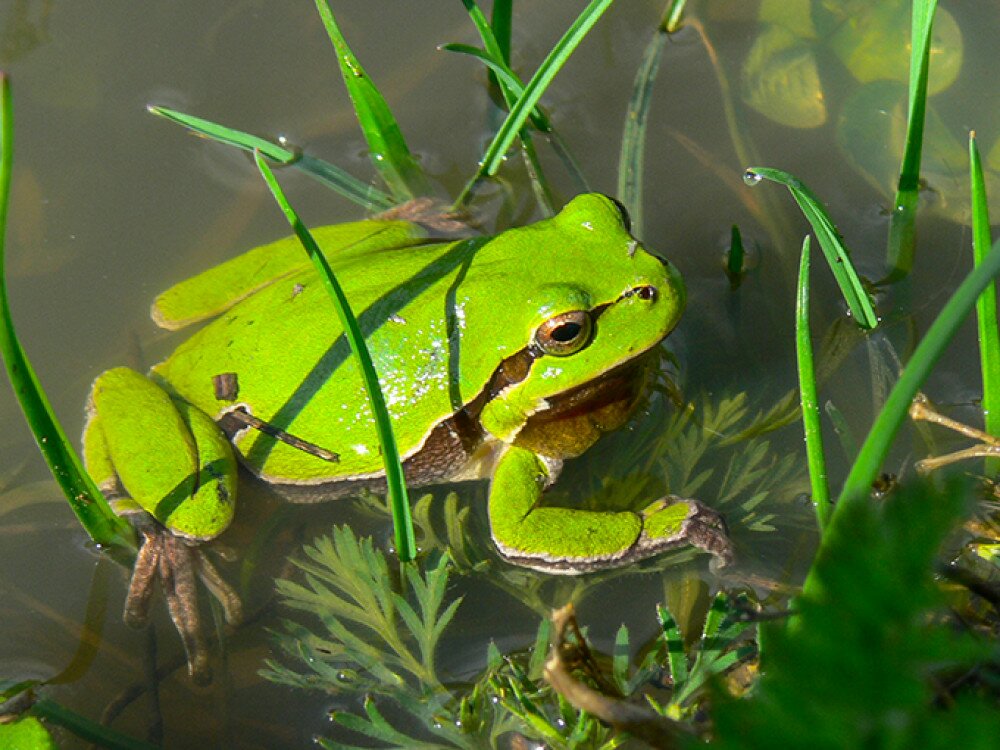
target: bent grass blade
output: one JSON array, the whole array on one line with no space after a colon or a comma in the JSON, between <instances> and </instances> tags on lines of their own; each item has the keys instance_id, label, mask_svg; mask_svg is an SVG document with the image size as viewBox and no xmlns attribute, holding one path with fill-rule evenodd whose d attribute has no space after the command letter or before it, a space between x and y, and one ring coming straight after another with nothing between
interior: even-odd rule
<instances>
[{"instance_id":1,"label":"bent grass blade","mask_svg":"<svg viewBox=\"0 0 1000 750\"><path fill-rule=\"evenodd\" d=\"M865 440L844 484L830 518L821 546L819 556L834 537L852 533L845 523L838 523L839 518L849 518L850 512L843 509L868 501L871 487L880 471L895 437L907 416L910 405L932 369L983 292L1000 272L1000 241L996 241L973 271L966 277L938 315L908 361ZM805 582L805 591L810 591L817 585L814 574L811 570Z\"/></svg>"},{"instance_id":2,"label":"bent grass blade","mask_svg":"<svg viewBox=\"0 0 1000 750\"><path fill-rule=\"evenodd\" d=\"M455 205L462 205L467 199L472 187L483 177L495 175L518 133L524 125L553 79L593 26L614 0L592 0L549 53L526 85L523 93L517 100L486 150L476 173L463 191Z\"/></svg>"},{"instance_id":3,"label":"bent grass blade","mask_svg":"<svg viewBox=\"0 0 1000 750\"><path fill-rule=\"evenodd\" d=\"M367 393L374 417L386 473L390 506L392 511L396 550L401 561L408 562L416 557L416 546L412 519L398 449L392 430L390 419L374 366L363 336L344 292L316 242L288 201L260 151L254 153L257 166L290 225L318 272L332 299L349 344L362 372Z\"/></svg>"},{"instance_id":4,"label":"bent grass blade","mask_svg":"<svg viewBox=\"0 0 1000 750\"><path fill-rule=\"evenodd\" d=\"M383 211L396 204L392 197L372 186L366 184L335 165L306 154L302 154L254 135L227 127L223 125L161 106L150 105L146 108L150 113L181 125L198 135L251 153L259 151L273 161L284 166L291 166L304 172L346 198L370 211Z\"/></svg>"},{"instance_id":5,"label":"bent grass blade","mask_svg":"<svg viewBox=\"0 0 1000 750\"><path fill-rule=\"evenodd\" d=\"M11 179L13 151L13 111L9 78L0 72L0 351L17 399L43 456L79 521L95 543L119 551L135 549L135 538L131 526L114 514L103 495L88 474L58 421L16 334L9 306L4 265L5 238Z\"/></svg>"},{"instance_id":6,"label":"bent grass blade","mask_svg":"<svg viewBox=\"0 0 1000 750\"><path fill-rule=\"evenodd\" d=\"M491 82L499 87L509 112L513 105L523 94L525 86L510 64L511 5L510 1L494 3L491 22L487 20L485 15L474 0L461 0L482 40L483 49L461 44L443 44L439 49L468 55L477 59L487 66ZM588 183L579 165L556 130L542 107L537 104L531 110L529 116L534 127L543 134L573 180L578 192L589 192ZM545 184L536 157L529 152L531 147L526 144L526 156L530 172L540 179L532 181L537 193L551 194L551 189ZM528 133L522 128L518 131L523 141ZM461 205L465 194L455 205Z\"/></svg>"},{"instance_id":7,"label":"bent grass blade","mask_svg":"<svg viewBox=\"0 0 1000 750\"><path fill-rule=\"evenodd\" d=\"M781 170L763 167L749 167L744 174L748 184L756 184L761 179L766 179L785 186L793 196L814 231L843 296L853 317L862 328L873 329L879 323L870 299L852 263L848 252L830 217L818 199L801 180Z\"/></svg>"},{"instance_id":8,"label":"bent grass blade","mask_svg":"<svg viewBox=\"0 0 1000 750\"><path fill-rule=\"evenodd\" d=\"M424 172L407 146L397 122L381 93L369 77L348 45L337 23L327 0L316 0L316 7L335 50L339 66L359 123L369 147L369 156L397 201L403 202L429 193Z\"/></svg>"}]
</instances>

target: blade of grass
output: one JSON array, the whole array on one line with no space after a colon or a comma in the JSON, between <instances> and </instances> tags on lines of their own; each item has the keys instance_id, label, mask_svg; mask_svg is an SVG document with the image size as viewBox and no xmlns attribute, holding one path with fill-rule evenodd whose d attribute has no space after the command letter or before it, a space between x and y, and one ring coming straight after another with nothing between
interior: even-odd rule
<instances>
[{"instance_id":1,"label":"blade of grass","mask_svg":"<svg viewBox=\"0 0 1000 750\"><path fill-rule=\"evenodd\" d=\"M918 200L919 181L926 102L932 25L938 0L913 0L912 9L908 118L906 140L893 208L890 218L887 257L889 268L888 280L895 280L908 275L913 265L915 242L915 218Z\"/></svg>"},{"instance_id":2,"label":"blade of grass","mask_svg":"<svg viewBox=\"0 0 1000 750\"><path fill-rule=\"evenodd\" d=\"M532 140L531 134L526 124L519 134L525 165L537 200L547 217L555 214L555 205L551 188L545 177ZM488 52L467 45L457 44L444 44L439 49L457 52L477 58L487 66L496 81L509 108L518 97L514 92L523 90L521 83L507 66L490 57ZM535 119L536 109L531 116Z\"/></svg>"},{"instance_id":3,"label":"blade of grass","mask_svg":"<svg viewBox=\"0 0 1000 750\"><path fill-rule=\"evenodd\" d=\"M684 640L676 621L668 610L662 605L657 605L657 617L660 625L661 635L666 650L667 664L673 684L678 685L686 681L688 677L688 667L687 656L684 644Z\"/></svg>"},{"instance_id":4,"label":"blade of grass","mask_svg":"<svg viewBox=\"0 0 1000 750\"><path fill-rule=\"evenodd\" d=\"M746 253L741 233L737 224L732 224L731 229L730 244L727 252L726 269L726 273L730 281L731 288L735 289L739 286L745 271Z\"/></svg>"},{"instance_id":5,"label":"blade of grass","mask_svg":"<svg viewBox=\"0 0 1000 750\"><path fill-rule=\"evenodd\" d=\"M982 293L1000 271L1000 241L996 241L977 266L964 280L942 309L917 347L889 395L856 458L842 489L836 506L831 516L829 530L833 530L836 518L843 506L867 500L870 488L879 473L894 438L907 415L911 402L931 370Z\"/></svg>"},{"instance_id":6,"label":"blade of grass","mask_svg":"<svg viewBox=\"0 0 1000 750\"><path fill-rule=\"evenodd\" d=\"M16 334L10 310L4 268L4 252L13 158L13 110L9 78L0 72L0 352L15 394L42 454L77 518L95 543L119 550L135 550L135 539L131 526L114 514L103 495L85 471L79 458L58 421Z\"/></svg>"},{"instance_id":7,"label":"blade of grass","mask_svg":"<svg viewBox=\"0 0 1000 750\"><path fill-rule=\"evenodd\" d=\"M801 180L781 170L763 167L749 167L745 173L745 181L752 186L765 179L784 185L788 189L812 227L852 315L861 327L872 330L879 322L868 295L850 259L848 251L827 212L818 199Z\"/></svg>"},{"instance_id":8,"label":"blade of grass","mask_svg":"<svg viewBox=\"0 0 1000 750\"><path fill-rule=\"evenodd\" d=\"M643 198L642 193L647 121L653 87L668 36L665 23L673 5L673 0L665 10L665 14L645 49L635 76L626 114L619 157L617 195L628 211L635 236L643 237Z\"/></svg>"},{"instance_id":9,"label":"blade of grass","mask_svg":"<svg viewBox=\"0 0 1000 750\"><path fill-rule=\"evenodd\" d=\"M823 444L809 324L809 297L810 239L808 235L803 239L796 299L796 316L795 320L796 350L802 418L813 503L816 512L818 525L821 533L826 529L830 512L830 501Z\"/></svg>"},{"instance_id":10,"label":"blade of grass","mask_svg":"<svg viewBox=\"0 0 1000 750\"><path fill-rule=\"evenodd\" d=\"M181 125L198 135L251 152L258 150L274 162L299 169L334 190L341 195L371 211L383 211L396 204L389 195L363 182L336 166L312 156L302 154L254 135L233 129L208 120L183 113L162 106L148 105L147 109L150 113Z\"/></svg>"},{"instance_id":11,"label":"blade of grass","mask_svg":"<svg viewBox=\"0 0 1000 750\"><path fill-rule=\"evenodd\" d=\"M395 198L401 202L429 193L425 176L419 164L408 149L397 122L382 95L368 76L341 33L327 0L314 0L328 35L335 49L338 63L358 120L368 145L371 159Z\"/></svg>"},{"instance_id":12,"label":"blade of grass","mask_svg":"<svg viewBox=\"0 0 1000 750\"><path fill-rule=\"evenodd\" d=\"M361 331L344 292L315 241L284 195L273 173L259 151L254 154L257 166L285 216L316 268L333 301L346 337L362 372L367 395L374 416L386 474L389 502L392 512L396 548L399 559L404 562L412 561L417 554L412 519L399 455L388 412L376 372Z\"/></svg>"},{"instance_id":13,"label":"blade of grass","mask_svg":"<svg viewBox=\"0 0 1000 750\"><path fill-rule=\"evenodd\" d=\"M512 12L513 0L494 0L491 16L491 29L497 43L498 50L503 61L509 66L512 36Z\"/></svg>"},{"instance_id":14,"label":"blade of grass","mask_svg":"<svg viewBox=\"0 0 1000 750\"><path fill-rule=\"evenodd\" d=\"M680 28L686 4L686 0L671 0L664 14L663 27L668 34L672 34Z\"/></svg>"},{"instance_id":15,"label":"blade of grass","mask_svg":"<svg viewBox=\"0 0 1000 750\"><path fill-rule=\"evenodd\" d=\"M514 102L523 95L524 86L519 77L506 65L500 62L487 51L473 46L459 43L447 43L439 46L440 50L463 54L477 59L489 68L490 72L496 76L498 86L503 90L509 91ZM547 133L551 131L551 124L542 109L536 106L531 112L529 116L533 124L541 131Z\"/></svg>"},{"instance_id":16,"label":"blade of grass","mask_svg":"<svg viewBox=\"0 0 1000 750\"><path fill-rule=\"evenodd\" d=\"M73 711L50 699L42 698L34 703L30 712L48 723L59 725L83 740L109 750L157 750L157 746L123 734Z\"/></svg>"},{"instance_id":17,"label":"blade of grass","mask_svg":"<svg viewBox=\"0 0 1000 750\"><path fill-rule=\"evenodd\" d=\"M1000 435L1000 322L997 308L996 285L995 281L987 286L976 303L978 333L983 390L981 407L984 415L984 430L991 435ZM969 143L972 219L972 232L974 263L977 267L982 263L990 244L990 224L987 198L981 159L976 143L975 132L970 132ZM1000 471L1000 459L987 459L985 463L987 475L991 476Z\"/></svg>"},{"instance_id":18,"label":"blade of grass","mask_svg":"<svg viewBox=\"0 0 1000 750\"><path fill-rule=\"evenodd\" d=\"M592 0L549 53L537 69L486 150L476 173L457 200L456 205L463 205L475 183L485 176L491 176L495 174L518 133L553 79L593 26L614 0Z\"/></svg>"},{"instance_id":19,"label":"blade of grass","mask_svg":"<svg viewBox=\"0 0 1000 750\"><path fill-rule=\"evenodd\" d=\"M511 4L506 2L495 3L492 12L493 23L488 22L475 0L462 0L464 5L483 43L484 50L461 44L444 44L440 49L472 55L488 66L491 82L499 87L509 111L513 103L523 95L524 85L520 78L510 67L509 45ZM532 108L529 116L534 126L547 137L548 141L581 192L589 192L588 184L579 166L562 139L556 131L543 108L537 104ZM494 31L499 22L501 27Z\"/></svg>"}]
</instances>

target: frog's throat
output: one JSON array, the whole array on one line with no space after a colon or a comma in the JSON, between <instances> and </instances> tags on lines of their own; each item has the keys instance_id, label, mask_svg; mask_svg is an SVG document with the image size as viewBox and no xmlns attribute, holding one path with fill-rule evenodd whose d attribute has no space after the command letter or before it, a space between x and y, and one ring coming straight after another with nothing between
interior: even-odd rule
<instances>
[{"instance_id":1,"label":"frog's throat","mask_svg":"<svg viewBox=\"0 0 1000 750\"><path fill-rule=\"evenodd\" d=\"M621 427L629 418L642 398L651 369L648 355L629 360L595 379L570 390L546 399L544 408L529 416L512 440L514 444L544 456L561 459L574 457L583 453L605 433Z\"/></svg>"}]
</instances>

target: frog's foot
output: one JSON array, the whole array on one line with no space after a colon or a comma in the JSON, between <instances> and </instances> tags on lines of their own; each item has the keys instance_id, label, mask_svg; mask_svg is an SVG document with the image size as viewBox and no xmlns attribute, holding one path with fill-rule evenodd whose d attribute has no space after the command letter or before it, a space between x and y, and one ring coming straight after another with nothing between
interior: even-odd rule
<instances>
[{"instance_id":1,"label":"frog's foot","mask_svg":"<svg viewBox=\"0 0 1000 750\"><path fill-rule=\"evenodd\" d=\"M150 601L156 579L160 581L172 620L182 640L187 658L189 672L194 680L202 685L210 682L209 652L204 636L198 605L196 579L201 579L211 593L221 604L227 622L234 627L242 620L242 606L237 594L225 581L200 549L190 542L171 533L148 515L136 524L142 538L142 544L135 563L124 610L124 620L131 626L143 626L147 621Z\"/></svg>"},{"instance_id":2,"label":"frog's foot","mask_svg":"<svg viewBox=\"0 0 1000 750\"><path fill-rule=\"evenodd\" d=\"M720 515L696 501L673 496L664 497L647 507L642 513L593 511L562 507L547 507L542 504L542 496L554 473L550 462L531 451L515 446L505 452L495 468L490 491L489 510L492 537L501 556L515 564L554 574L573 575L624 566L675 548L691 545L714 554L713 570L728 565L733 559L732 547Z\"/></svg>"},{"instance_id":3,"label":"frog's foot","mask_svg":"<svg viewBox=\"0 0 1000 750\"><path fill-rule=\"evenodd\" d=\"M719 513L695 500L668 494L648 506L642 512L643 525L641 534L635 545L629 552L629 557L634 560L640 560L683 545L690 545L709 553L714 557L710 565L713 572L732 564L734 557L733 548L724 519Z\"/></svg>"}]
</instances>

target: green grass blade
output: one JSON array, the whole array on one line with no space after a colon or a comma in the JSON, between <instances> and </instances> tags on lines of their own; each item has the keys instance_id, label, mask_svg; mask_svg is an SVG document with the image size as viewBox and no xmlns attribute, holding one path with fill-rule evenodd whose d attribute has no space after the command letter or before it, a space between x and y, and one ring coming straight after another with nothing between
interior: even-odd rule
<instances>
[{"instance_id":1,"label":"green grass blade","mask_svg":"<svg viewBox=\"0 0 1000 750\"><path fill-rule=\"evenodd\" d=\"M461 44L444 44L439 49L469 55L483 62L494 77L509 107L523 91L523 85L514 73L507 66L484 50ZM555 214L555 204L552 191L543 171L529 130L526 125L519 134L525 165L536 199L547 217ZM532 119L540 129L546 129L550 127L543 114L536 108L532 114Z\"/></svg>"},{"instance_id":2,"label":"green grass blade","mask_svg":"<svg viewBox=\"0 0 1000 750\"><path fill-rule=\"evenodd\" d=\"M111 547L135 549L134 534L129 524L116 516L86 471L55 415L16 334L10 310L4 268L4 252L13 158L13 108L8 76L0 72L0 351L17 399L44 458L78 519L95 543Z\"/></svg>"},{"instance_id":3,"label":"green grass blade","mask_svg":"<svg viewBox=\"0 0 1000 750\"><path fill-rule=\"evenodd\" d=\"M108 750L157 750L158 746L130 737L66 708L53 700L42 698L34 703L30 712L50 724L57 724L87 742Z\"/></svg>"},{"instance_id":4,"label":"green grass blade","mask_svg":"<svg viewBox=\"0 0 1000 750\"><path fill-rule=\"evenodd\" d=\"M665 27L660 23L645 49L633 82L632 90L626 113L619 158L617 194L630 216L634 234L641 238L643 234L643 197L642 193L647 122L653 87L668 37Z\"/></svg>"},{"instance_id":5,"label":"green grass blade","mask_svg":"<svg viewBox=\"0 0 1000 750\"><path fill-rule=\"evenodd\" d=\"M386 210L394 205L393 199L385 193L363 182L336 166L312 156L301 154L259 137L221 125L217 123L160 106L151 105L146 107L150 113L181 125L199 135L250 152L259 151L272 161L299 169L334 190L341 195L371 211Z\"/></svg>"},{"instance_id":6,"label":"green grass blade","mask_svg":"<svg viewBox=\"0 0 1000 750\"><path fill-rule=\"evenodd\" d=\"M491 16L491 27L497 43L501 58L505 63L509 64L510 60L512 33L512 20L513 0L494 0Z\"/></svg>"},{"instance_id":7,"label":"green grass blade","mask_svg":"<svg viewBox=\"0 0 1000 750\"><path fill-rule=\"evenodd\" d=\"M974 270L966 277L938 315L903 370L862 446L846 480L831 518L831 524L844 505L867 500L870 488L879 473L894 438L907 415L912 400L935 364L982 293L1000 271L1000 240L994 244Z\"/></svg>"},{"instance_id":8,"label":"green grass blade","mask_svg":"<svg viewBox=\"0 0 1000 750\"><path fill-rule=\"evenodd\" d=\"M256 152L255 158L258 168L292 228L312 261L331 296L352 351L362 372L369 401L374 416L387 478L389 501L392 512L396 549L400 560L406 562L415 558L416 548L412 519L399 455L388 412L375 369L360 329L344 293L317 244L284 195L273 173L266 163L262 154Z\"/></svg>"},{"instance_id":9,"label":"green grass blade","mask_svg":"<svg viewBox=\"0 0 1000 750\"><path fill-rule=\"evenodd\" d=\"M686 4L686 0L671 0L664 15L662 26L668 34L672 34L680 28Z\"/></svg>"},{"instance_id":10,"label":"green grass blade","mask_svg":"<svg viewBox=\"0 0 1000 750\"><path fill-rule=\"evenodd\" d=\"M489 22L474 0L461 0L482 40L484 51L462 44L441 45L441 49L469 54L475 57L487 65L491 82L499 87L510 111L513 103L523 96L524 85L520 78L510 67L511 2L502 0L493 4L492 22ZM533 125L547 137L551 146L572 178L579 192L590 192L589 187L580 167L559 135L554 129L544 109L537 105L531 109L529 116ZM478 178L478 174L466 187L455 205L461 206ZM529 164L529 170L539 176L539 180L532 179L537 195L539 191L540 172L536 165ZM542 192L547 194L551 192L543 185Z\"/></svg>"},{"instance_id":11,"label":"green grass blade","mask_svg":"<svg viewBox=\"0 0 1000 750\"><path fill-rule=\"evenodd\" d=\"M1000 436L1000 322L997 308L996 285L995 281L988 285L977 301L976 306L981 368L983 384L982 408L986 433ZM986 191L982 165L974 133L970 133L969 144L972 216L972 232L974 263L977 267L982 263L990 244L990 224ZM1000 468L1000 459L986 459L986 475L995 475Z\"/></svg>"},{"instance_id":12,"label":"green grass blade","mask_svg":"<svg viewBox=\"0 0 1000 750\"><path fill-rule=\"evenodd\" d=\"M726 266L726 273L729 278L731 286L734 289L738 287L745 272L746 257L746 253L740 230L736 223L731 226L730 244L727 251Z\"/></svg>"},{"instance_id":13,"label":"green grass blade","mask_svg":"<svg viewBox=\"0 0 1000 750\"><path fill-rule=\"evenodd\" d=\"M368 145L371 159L395 198L401 202L429 193L424 174L419 164L408 149L397 122L380 92L368 76L348 45L339 28L327 0L316 0L316 6L336 53L341 72L358 120Z\"/></svg>"},{"instance_id":14,"label":"green grass blade","mask_svg":"<svg viewBox=\"0 0 1000 750\"><path fill-rule=\"evenodd\" d=\"M496 35L492 26L474 0L462 0L465 6L484 46L482 50L469 45L459 44L443 44L438 49L457 52L475 57L486 65L504 94L509 106L513 102L523 96L524 84L516 73L509 66L509 37L506 48ZM548 133L552 131L552 125L541 108L536 106L531 111L529 116L536 128L543 132ZM495 4L493 14L496 19L497 9Z\"/></svg>"},{"instance_id":15,"label":"green grass blade","mask_svg":"<svg viewBox=\"0 0 1000 750\"><path fill-rule=\"evenodd\" d=\"M486 175L494 175L521 128L553 79L593 26L614 0L592 0L545 58L525 87L523 94L514 105L485 152L474 181Z\"/></svg>"},{"instance_id":16,"label":"green grass blade","mask_svg":"<svg viewBox=\"0 0 1000 750\"><path fill-rule=\"evenodd\" d=\"M661 637L666 649L667 664L673 684L678 687L688 679L688 663L683 637L675 620L667 609L662 605L657 605L657 616L661 631Z\"/></svg>"},{"instance_id":17,"label":"green grass blade","mask_svg":"<svg viewBox=\"0 0 1000 750\"><path fill-rule=\"evenodd\" d=\"M755 185L763 178L786 186L813 229L850 311L859 325L867 329L872 329L879 323L870 299L850 259L848 251L827 212L816 196L801 180L781 170L762 167L751 167L746 170L745 178L748 185Z\"/></svg>"},{"instance_id":18,"label":"green grass blade","mask_svg":"<svg viewBox=\"0 0 1000 750\"><path fill-rule=\"evenodd\" d=\"M905 146L889 228L888 251L889 279L903 278L912 269L915 247L915 218L918 201L919 181L926 103L932 24L938 0L913 0L912 9L908 119Z\"/></svg>"},{"instance_id":19,"label":"green grass blade","mask_svg":"<svg viewBox=\"0 0 1000 750\"><path fill-rule=\"evenodd\" d=\"M498 84L505 93L509 93L514 101L523 95L524 85L514 72L505 64L498 60L487 51L472 46L459 43L448 43L440 45L439 49L466 55L475 58L488 67L491 73L495 74ZM537 107L529 114L533 124L541 131L547 133L551 131L551 124L544 112Z\"/></svg>"},{"instance_id":20,"label":"green grass blade","mask_svg":"<svg viewBox=\"0 0 1000 750\"><path fill-rule=\"evenodd\" d=\"M809 299L810 237L805 236L802 246L796 300L796 316L795 320L796 350L802 417L813 504L816 512L818 523L821 533L826 527L831 509L823 444L809 324Z\"/></svg>"},{"instance_id":21,"label":"green grass blade","mask_svg":"<svg viewBox=\"0 0 1000 750\"><path fill-rule=\"evenodd\" d=\"M509 64L510 40L509 35L510 29L509 22L507 28L506 49L494 32L493 26L474 0L462 0L463 4L479 34L482 41L488 58L496 62L499 67L509 70ZM494 18L496 9L494 8Z\"/></svg>"}]
</instances>

